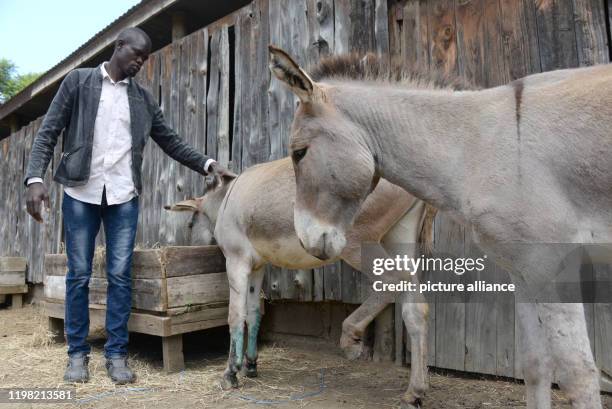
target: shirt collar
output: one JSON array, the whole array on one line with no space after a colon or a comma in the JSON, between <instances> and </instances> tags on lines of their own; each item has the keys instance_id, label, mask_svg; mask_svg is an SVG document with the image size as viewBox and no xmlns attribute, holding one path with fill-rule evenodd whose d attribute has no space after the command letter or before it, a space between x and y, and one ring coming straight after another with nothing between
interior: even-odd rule
<instances>
[{"instance_id":1,"label":"shirt collar","mask_svg":"<svg viewBox=\"0 0 612 409\"><path fill-rule=\"evenodd\" d=\"M108 73L106 69L105 68L105 64L108 62L103 62L100 67L101 67L101 71L103 79L106 78L108 78L111 83L114 84L116 84L115 83ZM122 83L129 84L129 80L128 77L127 77L122 80L121 80L116 83Z\"/></svg>"}]
</instances>

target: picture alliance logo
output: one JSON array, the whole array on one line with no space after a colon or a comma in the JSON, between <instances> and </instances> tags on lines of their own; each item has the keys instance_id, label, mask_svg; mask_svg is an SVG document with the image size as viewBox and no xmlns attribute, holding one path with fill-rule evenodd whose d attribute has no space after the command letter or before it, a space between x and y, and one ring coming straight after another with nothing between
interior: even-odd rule
<instances>
[{"instance_id":1,"label":"picture alliance logo","mask_svg":"<svg viewBox=\"0 0 612 409\"><path fill-rule=\"evenodd\" d=\"M427 257L423 255L417 258L411 257L407 255L398 255L391 258L374 258L372 264L372 273L378 276L386 272L397 271L407 272L411 275L415 275L417 271L430 272L452 272L457 275L462 275L468 272L476 271L481 273L485 268L485 262L487 255L477 258L463 257L459 258L449 257Z\"/></svg>"}]
</instances>

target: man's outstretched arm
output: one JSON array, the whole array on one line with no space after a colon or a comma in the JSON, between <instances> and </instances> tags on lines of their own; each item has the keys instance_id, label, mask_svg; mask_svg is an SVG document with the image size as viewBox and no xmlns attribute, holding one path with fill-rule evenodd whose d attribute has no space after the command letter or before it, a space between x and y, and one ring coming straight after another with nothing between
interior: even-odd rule
<instances>
[{"instance_id":1,"label":"man's outstretched arm","mask_svg":"<svg viewBox=\"0 0 612 409\"><path fill-rule=\"evenodd\" d=\"M156 143L161 147L164 152L174 159L193 170L203 175L212 174L222 184L222 175L233 175L233 173L226 169L213 159L197 151L178 136L174 130L167 125L162 112L159 106L155 106L151 130L151 136Z\"/></svg>"}]
</instances>

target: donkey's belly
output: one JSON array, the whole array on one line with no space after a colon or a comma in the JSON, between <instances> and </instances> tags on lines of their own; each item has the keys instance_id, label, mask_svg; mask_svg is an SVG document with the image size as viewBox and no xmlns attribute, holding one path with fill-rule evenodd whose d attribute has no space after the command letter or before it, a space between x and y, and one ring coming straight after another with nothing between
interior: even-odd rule
<instances>
[{"instance_id":1,"label":"donkey's belly","mask_svg":"<svg viewBox=\"0 0 612 409\"><path fill-rule=\"evenodd\" d=\"M300 244L296 236L280 237L272 239L258 239L252 240L254 247L259 255L268 262L275 266L293 269L315 268L329 263L331 261L323 261L316 258L307 253Z\"/></svg>"}]
</instances>

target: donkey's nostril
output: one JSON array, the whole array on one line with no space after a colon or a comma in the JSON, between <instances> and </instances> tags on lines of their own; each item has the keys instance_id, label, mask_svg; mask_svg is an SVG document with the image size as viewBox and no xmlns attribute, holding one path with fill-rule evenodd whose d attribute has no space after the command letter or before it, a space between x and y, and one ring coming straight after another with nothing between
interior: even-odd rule
<instances>
[{"instance_id":1,"label":"donkey's nostril","mask_svg":"<svg viewBox=\"0 0 612 409\"><path fill-rule=\"evenodd\" d=\"M302 238L298 238L300 244L303 249L306 249L304 245L302 240L300 239Z\"/></svg>"}]
</instances>

